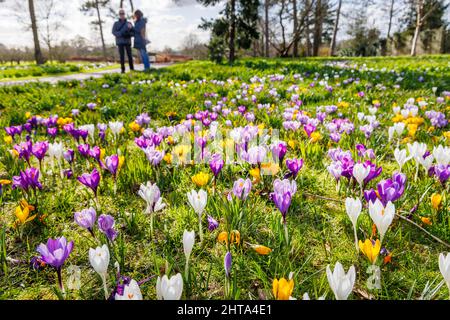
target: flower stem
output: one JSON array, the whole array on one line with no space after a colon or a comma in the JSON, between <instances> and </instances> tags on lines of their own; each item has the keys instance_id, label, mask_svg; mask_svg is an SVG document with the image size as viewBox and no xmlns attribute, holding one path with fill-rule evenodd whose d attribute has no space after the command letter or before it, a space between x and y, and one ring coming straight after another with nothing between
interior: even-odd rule
<instances>
[{"instance_id":1,"label":"flower stem","mask_svg":"<svg viewBox=\"0 0 450 320\"><path fill-rule=\"evenodd\" d=\"M57 271L58 283L58 285L60 289L63 294L65 293L65 290L63 285L62 278L61 267L60 267L55 271Z\"/></svg>"},{"instance_id":2,"label":"flower stem","mask_svg":"<svg viewBox=\"0 0 450 320\"><path fill-rule=\"evenodd\" d=\"M189 274L189 262L190 261L186 260L185 267L185 278L186 282L188 282Z\"/></svg>"},{"instance_id":3,"label":"flower stem","mask_svg":"<svg viewBox=\"0 0 450 320\"><path fill-rule=\"evenodd\" d=\"M200 240L200 244L203 243L203 233L202 226L201 215L199 215L199 232Z\"/></svg>"},{"instance_id":4,"label":"flower stem","mask_svg":"<svg viewBox=\"0 0 450 320\"><path fill-rule=\"evenodd\" d=\"M104 292L105 296L105 300L108 300L108 290L106 280L106 274L102 274L101 276L103 284Z\"/></svg>"},{"instance_id":5,"label":"flower stem","mask_svg":"<svg viewBox=\"0 0 450 320\"><path fill-rule=\"evenodd\" d=\"M152 213L154 212L150 213L150 228L151 238L153 239L154 221L154 213Z\"/></svg>"},{"instance_id":6,"label":"flower stem","mask_svg":"<svg viewBox=\"0 0 450 320\"><path fill-rule=\"evenodd\" d=\"M357 234L356 226L355 225L354 230L355 245L357 253L359 253L358 239Z\"/></svg>"},{"instance_id":7,"label":"flower stem","mask_svg":"<svg viewBox=\"0 0 450 320\"><path fill-rule=\"evenodd\" d=\"M287 246L289 246L289 241L288 232L287 223L288 222L284 221L284 228L285 238Z\"/></svg>"}]
</instances>

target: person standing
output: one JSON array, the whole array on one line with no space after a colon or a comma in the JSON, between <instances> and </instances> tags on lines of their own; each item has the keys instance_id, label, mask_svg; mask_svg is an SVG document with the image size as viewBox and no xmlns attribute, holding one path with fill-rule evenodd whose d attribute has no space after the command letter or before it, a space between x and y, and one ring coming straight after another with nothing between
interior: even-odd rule
<instances>
[{"instance_id":1,"label":"person standing","mask_svg":"<svg viewBox=\"0 0 450 320\"><path fill-rule=\"evenodd\" d=\"M147 19L143 17L143 14L141 10L136 10L134 14L135 24L134 28L135 32L134 41L134 46L139 52L142 61L144 65L144 71L148 71L150 68L150 62L148 54L146 48L146 46L149 42L146 35L146 29Z\"/></svg>"},{"instance_id":2,"label":"person standing","mask_svg":"<svg viewBox=\"0 0 450 320\"><path fill-rule=\"evenodd\" d=\"M131 46L131 38L134 34L134 28L131 22L128 22L125 15L125 11L121 8L119 11L119 20L114 23L112 30L112 32L115 37L119 52L121 68L121 72L125 74L125 50L128 58L129 66L130 70L134 70L133 60Z\"/></svg>"}]
</instances>

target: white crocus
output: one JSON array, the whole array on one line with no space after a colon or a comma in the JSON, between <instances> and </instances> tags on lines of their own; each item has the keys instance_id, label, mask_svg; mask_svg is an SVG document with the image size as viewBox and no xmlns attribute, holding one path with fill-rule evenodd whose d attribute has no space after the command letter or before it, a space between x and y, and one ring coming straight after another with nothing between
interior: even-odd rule
<instances>
[{"instance_id":1,"label":"white crocus","mask_svg":"<svg viewBox=\"0 0 450 320\"><path fill-rule=\"evenodd\" d=\"M428 171L431 167L433 163L434 159L434 156L431 154L426 157L420 157L418 160L418 161L424 168L426 173L428 173Z\"/></svg>"},{"instance_id":2,"label":"white crocus","mask_svg":"<svg viewBox=\"0 0 450 320\"><path fill-rule=\"evenodd\" d=\"M402 149L396 148L394 151L394 155L395 159L399 165L400 171L401 173L402 168L406 162L410 159L407 155L406 149Z\"/></svg>"},{"instance_id":3,"label":"white crocus","mask_svg":"<svg viewBox=\"0 0 450 320\"><path fill-rule=\"evenodd\" d=\"M195 233L194 231L190 231L184 230L183 237L183 248L186 260L185 265L185 276L186 280L188 279L189 271L189 260L193 247L195 243Z\"/></svg>"},{"instance_id":4,"label":"white crocus","mask_svg":"<svg viewBox=\"0 0 450 320\"><path fill-rule=\"evenodd\" d=\"M354 165L352 173L357 182L362 186L362 184L365 178L369 175L370 171L370 167L368 166L364 166L364 164L360 163L358 163Z\"/></svg>"},{"instance_id":5,"label":"white crocus","mask_svg":"<svg viewBox=\"0 0 450 320\"><path fill-rule=\"evenodd\" d=\"M450 253L447 253L447 255L444 255L444 253L441 253L439 256L439 269L447 285L449 290L449 295L450 293Z\"/></svg>"},{"instance_id":6,"label":"white crocus","mask_svg":"<svg viewBox=\"0 0 450 320\"><path fill-rule=\"evenodd\" d=\"M198 214L199 228L200 243L204 242L203 241L203 234L201 220L202 222L202 215L207 203L207 193L202 189L200 189L197 193L195 190L191 190L191 192L187 193L187 196L190 204L196 213Z\"/></svg>"},{"instance_id":7,"label":"white crocus","mask_svg":"<svg viewBox=\"0 0 450 320\"><path fill-rule=\"evenodd\" d=\"M118 295L120 294L116 293L115 298L115 300L141 300L143 299L141 291L138 283L133 279L132 279L129 284L128 284L124 286L123 295Z\"/></svg>"},{"instance_id":8,"label":"white crocus","mask_svg":"<svg viewBox=\"0 0 450 320\"><path fill-rule=\"evenodd\" d=\"M395 206L392 202L388 202L385 207L383 205L378 198L373 202L369 201L369 213L371 218L376 226L378 231L380 234L380 242L382 242L385 234L387 230L391 224L395 215Z\"/></svg>"},{"instance_id":9,"label":"white crocus","mask_svg":"<svg viewBox=\"0 0 450 320\"><path fill-rule=\"evenodd\" d=\"M94 249L92 248L89 249L89 260L91 265L94 269L100 276L102 280L105 294L105 299L108 299L108 291L106 283L106 279L107 271L110 259L110 255L109 250L105 243L102 247L98 247Z\"/></svg>"},{"instance_id":10,"label":"white crocus","mask_svg":"<svg viewBox=\"0 0 450 320\"><path fill-rule=\"evenodd\" d=\"M354 231L355 243L356 249L358 253L359 251L358 241L357 234L357 221L362 209L362 205L361 200L357 198L353 199L348 197L345 202L346 211L352 223Z\"/></svg>"},{"instance_id":11,"label":"white crocus","mask_svg":"<svg viewBox=\"0 0 450 320\"><path fill-rule=\"evenodd\" d=\"M158 277L156 285L156 292L158 300L180 300L182 294L183 288L183 281L182 277L180 273L179 273L169 279L166 274L162 278Z\"/></svg>"},{"instance_id":12,"label":"white crocus","mask_svg":"<svg viewBox=\"0 0 450 320\"><path fill-rule=\"evenodd\" d=\"M157 183L153 184L149 181L145 184L141 184L138 193L139 196L146 201L147 204L146 213L149 213L156 212L164 208L165 206L160 195L160 190L156 184Z\"/></svg>"},{"instance_id":13,"label":"white crocus","mask_svg":"<svg viewBox=\"0 0 450 320\"><path fill-rule=\"evenodd\" d=\"M54 143L49 143L48 148L48 152L49 156L52 160L55 159L58 161L63 157L63 146L62 142L56 142Z\"/></svg>"},{"instance_id":14,"label":"white crocus","mask_svg":"<svg viewBox=\"0 0 450 320\"><path fill-rule=\"evenodd\" d=\"M436 160L437 164L444 165L448 165L450 162L450 147L443 147L442 145L438 145L440 146L434 147L433 151L433 155Z\"/></svg>"},{"instance_id":15,"label":"white crocus","mask_svg":"<svg viewBox=\"0 0 450 320\"><path fill-rule=\"evenodd\" d=\"M109 122L109 127L111 130L115 138L120 133L123 127L123 122L119 121L115 121L117 122Z\"/></svg>"},{"instance_id":16,"label":"white crocus","mask_svg":"<svg viewBox=\"0 0 450 320\"><path fill-rule=\"evenodd\" d=\"M340 262L337 262L333 272L331 272L329 264L326 268L327 278L330 286L337 300L346 300L351 293L352 292L356 277L355 267L352 265L346 274Z\"/></svg>"}]
</instances>

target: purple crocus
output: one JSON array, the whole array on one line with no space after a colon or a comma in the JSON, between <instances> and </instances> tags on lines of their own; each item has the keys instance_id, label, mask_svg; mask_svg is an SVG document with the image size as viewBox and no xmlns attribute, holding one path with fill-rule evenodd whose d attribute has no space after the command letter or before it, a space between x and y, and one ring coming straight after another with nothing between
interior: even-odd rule
<instances>
[{"instance_id":1,"label":"purple crocus","mask_svg":"<svg viewBox=\"0 0 450 320\"><path fill-rule=\"evenodd\" d=\"M450 176L450 165L440 164L439 164L434 167L434 173L435 175L439 180L444 185L449 178Z\"/></svg>"},{"instance_id":2,"label":"purple crocus","mask_svg":"<svg viewBox=\"0 0 450 320\"><path fill-rule=\"evenodd\" d=\"M25 171L21 171L19 175L20 176L14 176L12 180L12 189L20 188L25 191L28 191L29 188L36 189L42 189L42 185L39 181L39 177L40 173L39 169L32 167L31 168L27 168Z\"/></svg>"},{"instance_id":3,"label":"purple crocus","mask_svg":"<svg viewBox=\"0 0 450 320\"><path fill-rule=\"evenodd\" d=\"M69 256L73 249L74 241L67 242L66 237L62 237L54 239L48 239L46 244L41 243L37 248L36 251L41 254L40 259L47 264L55 268L57 272L58 278L58 283L61 290L64 291L63 283L62 282L61 269L65 261Z\"/></svg>"},{"instance_id":4,"label":"purple crocus","mask_svg":"<svg viewBox=\"0 0 450 320\"><path fill-rule=\"evenodd\" d=\"M94 192L95 196L97 196L97 191L100 180L100 175L96 168L95 167L91 173L92 174L86 173L82 174L81 176L77 178L79 182L89 188Z\"/></svg>"},{"instance_id":5,"label":"purple crocus","mask_svg":"<svg viewBox=\"0 0 450 320\"><path fill-rule=\"evenodd\" d=\"M314 125L310 124L306 124L304 127L304 129L308 137L310 138L311 134L316 130L316 127Z\"/></svg>"},{"instance_id":6,"label":"purple crocus","mask_svg":"<svg viewBox=\"0 0 450 320\"><path fill-rule=\"evenodd\" d=\"M224 259L224 266L225 272L227 277L231 276L230 275L232 264L232 257L231 252L228 251L225 256Z\"/></svg>"},{"instance_id":7,"label":"purple crocus","mask_svg":"<svg viewBox=\"0 0 450 320\"><path fill-rule=\"evenodd\" d=\"M232 193L238 198L242 200L245 200L248 196L250 192L252 185L251 181L248 177L246 180L239 178L238 180L234 182Z\"/></svg>"},{"instance_id":8,"label":"purple crocus","mask_svg":"<svg viewBox=\"0 0 450 320\"><path fill-rule=\"evenodd\" d=\"M30 165L29 159L32 154L32 143L31 141L27 141L16 145L13 147L16 152L18 153L19 157L23 159Z\"/></svg>"},{"instance_id":9,"label":"purple crocus","mask_svg":"<svg viewBox=\"0 0 450 320\"><path fill-rule=\"evenodd\" d=\"M111 155L113 156L106 157L105 160L105 167L111 174L115 178L116 176L119 164L119 159L118 155Z\"/></svg>"},{"instance_id":10,"label":"purple crocus","mask_svg":"<svg viewBox=\"0 0 450 320\"><path fill-rule=\"evenodd\" d=\"M90 146L89 144L79 144L77 148L79 152L83 157L87 157L89 156Z\"/></svg>"},{"instance_id":11,"label":"purple crocus","mask_svg":"<svg viewBox=\"0 0 450 320\"><path fill-rule=\"evenodd\" d=\"M217 153L212 155L210 160L209 165L215 177L219 174L222 169L224 165L224 160L223 160L221 155Z\"/></svg>"},{"instance_id":12,"label":"purple crocus","mask_svg":"<svg viewBox=\"0 0 450 320\"><path fill-rule=\"evenodd\" d=\"M91 207L91 208L87 209L83 209L83 210L79 212L75 212L74 216L74 220L79 226L88 230L92 232L94 224L95 224L96 217L96 213L95 209Z\"/></svg>"},{"instance_id":13,"label":"purple crocus","mask_svg":"<svg viewBox=\"0 0 450 320\"><path fill-rule=\"evenodd\" d=\"M382 167L378 167L370 161L369 160L365 162L364 165L367 169L368 166L370 169L370 171L366 178L364 180L364 184L366 184L370 182L372 180L380 175L382 171Z\"/></svg>"},{"instance_id":14,"label":"purple crocus","mask_svg":"<svg viewBox=\"0 0 450 320\"><path fill-rule=\"evenodd\" d=\"M47 128L47 133L50 137L55 138L58 132L58 128L57 127L53 127L51 128Z\"/></svg>"},{"instance_id":15,"label":"purple crocus","mask_svg":"<svg viewBox=\"0 0 450 320\"><path fill-rule=\"evenodd\" d=\"M283 217L283 222L286 223L286 215L291 203L292 197L291 193L290 192L286 192L284 193L272 193L272 199L277 207L281 213Z\"/></svg>"},{"instance_id":16,"label":"purple crocus","mask_svg":"<svg viewBox=\"0 0 450 320\"><path fill-rule=\"evenodd\" d=\"M41 162L45 155L48 149L48 142L46 141L42 141L44 142L38 142L33 145L32 150L32 154Z\"/></svg>"},{"instance_id":17,"label":"purple crocus","mask_svg":"<svg viewBox=\"0 0 450 320\"><path fill-rule=\"evenodd\" d=\"M103 214L99 216L98 221L98 226L100 231L105 234L110 241L112 241L116 238L117 234L117 233L114 228L115 222L114 218L110 215Z\"/></svg>"},{"instance_id":18,"label":"purple crocus","mask_svg":"<svg viewBox=\"0 0 450 320\"><path fill-rule=\"evenodd\" d=\"M274 162L282 162L287 152L287 147L285 143L284 142L281 142L274 144L271 149Z\"/></svg>"},{"instance_id":19,"label":"purple crocus","mask_svg":"<svg viewBox=\"0 0 450 320\"><path fill-rule=\"evenodd\" d=\"M292 159L286 159L286 165L290 172L289 176L290 174L295 179L298 173L301 169L303 166L304 160L302 159L298 159L294 158Z\"/></svg>"},{"instance_id":20,"label":"purple crocus","mask_svg":"<svg viewBox=\"0 0 450 320\"><path fill-rule=\"evenodd\" d=\"M63 153L63 156L66 161L70 164L73 162L74 158L74 150L70 149L69 149Z\"/></svg>"},{"instance_id":21,"label":"purple crocus","mask_svg":"<svg viewBox=\"0 0 450 320\"><path fill-rule=\"evenodd\" d=\"M207 217L208 225L208 227L209 231L213 231L219 226L219 222L211 216L209 214Z\"/></svg>"},{"instance_id":22,"label":"purple crocus","mask_svg":"<svg viewBox=\"0 0 450 320\"><path fill-rule=\"evenodd\" d=\"M394 172L392 178L380 181L377 185L377 192L373 189L367 190L364 192L364 196L367 202L375 202L378 197L385 206L389 201L393 202L399 199L403 194L405 189L406 183L406 175L398 172Z\"/></svg>"}]
</instances>

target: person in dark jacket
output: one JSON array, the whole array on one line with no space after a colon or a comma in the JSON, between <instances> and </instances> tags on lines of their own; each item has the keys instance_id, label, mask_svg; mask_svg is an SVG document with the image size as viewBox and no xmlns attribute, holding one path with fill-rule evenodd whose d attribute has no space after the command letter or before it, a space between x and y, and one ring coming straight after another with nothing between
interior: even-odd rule
<instances>
[{"instance_id":1,"label":"person in dark jacket","mask_svg":"<svg viewBox=\"0 0 450 320\"><path fill-rule=\"evenodd\" d=\"M131 38L134 34L134 28L131 22L128 22L125 15L125 11L121 8L119 11L119 20L114 23L112 30L113 35L114 35L116 40L116 44L118 47L120 58L121 68L121 72L125 74L125 50L128 57L129 66L130 70L134 70L133 59L131 49Z\"/></svg>"},{"instance_id":2,"label":"person in dark jacket","mask_svg":"<svg viewBox=\"0 0 450 320\"><path fill-rule=\"evenodd\" d=\"M146 46L149 42L146 35L146 27L147 19L143 17L142 11L136 10L134 14L135 22L134 30L135 30L134 42L134 46L139 52L142 61L144 65L144 70L147 71L150 69L150 62L148 54L146 48Z\"/></svg>"}]
</instances>

